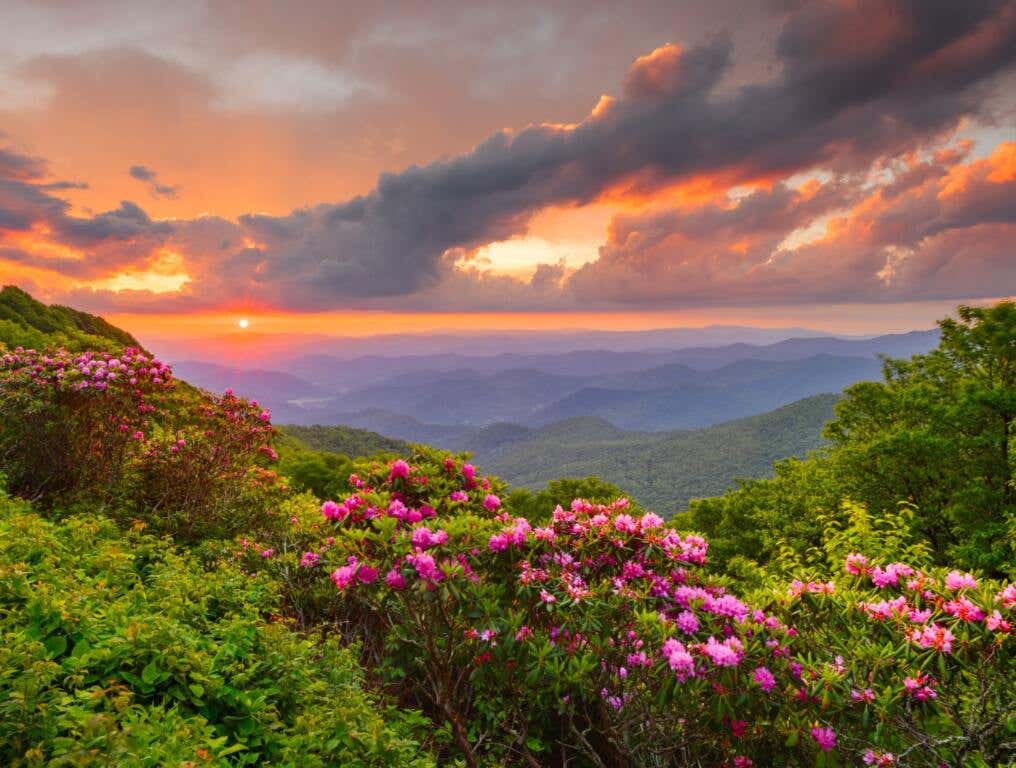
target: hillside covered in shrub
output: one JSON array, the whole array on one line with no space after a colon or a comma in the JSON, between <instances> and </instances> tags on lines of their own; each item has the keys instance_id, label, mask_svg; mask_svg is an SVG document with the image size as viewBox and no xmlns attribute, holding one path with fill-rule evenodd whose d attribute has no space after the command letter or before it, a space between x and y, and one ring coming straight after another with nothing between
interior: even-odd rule
<instances>
[{"instance_id":1,"label":"hillside covered in shrub","mask_svg":"<svg viewBox=\"0 0 1016 768\"><path fill-rule=\"evenodd\" d=\"M427 447L328 463L286 452L263 404L184 386L166 365L131 343L76 347L61 333L0 351L0 467L6 488L0 509L0 757L9 765L718 766L1004 766L1016 759L1016 645L1016 515L1012 437L1016 406L1016 304L1002 303L943 321L941 346L929 354L885 363L885 381L848 388L826 431L831 447L809 458L780 464L773 479L753 482L667 521L600 479L552 481L542 493L511 488L461 456Z\"/></svg>"}]
</instances>

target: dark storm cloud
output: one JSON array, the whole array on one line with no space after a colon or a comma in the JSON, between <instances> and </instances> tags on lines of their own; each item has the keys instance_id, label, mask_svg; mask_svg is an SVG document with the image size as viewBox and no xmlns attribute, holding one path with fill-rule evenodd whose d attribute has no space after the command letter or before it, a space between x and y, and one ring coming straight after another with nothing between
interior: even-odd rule
<instances>
[{"instance_id":1,"label":"dark storm cloud","mask_svg":"<svg viewBox=\"0 0 1016 768\"><path fill-rule=\"evenodd\" d=\"M845 171L866 166L875 157L915 147L979 110L978 84L1011 64L1016 54L1016 15L1008 2L955 3L941 0L922 4L873 2L806 6L789 17L776 46L783 71L769 82L722 94L715 89L732 61L730 41L722 36L686 50L669 45L639 59L629 72L620 98L603 104L576 127L533 126L516 133L496 133L467 155L382 176L373 192L351 201L278 218L258 217L240 222L264 233L271 243L258 274L285 278L306 302L326 307L337 297L403 295L431 286L442 277L442 254L451 247L470 248L521 232L532 214L545 206L587 203L615 186L631 184L642 190L700 174L729 173L736 179L790 173L822 163Z\"/></svg>"},{"instance_id":2,"label":"dark storm cloud","mask_svg":"<svg viewBox=\"0 0 1016 768\"><path fill-rule=\"evenodd\" d=\"M894 212L911 236L884 238L855 254L841 241L774 253L781 240L815 216L855 203L864 191L858 183L830 184L809 198L779 183L768 194L754 193L732 211L717 205L692 214L680 210L655 219L620 219L598 260L571 278L548 266L526 283L461 270L448 255L523 233L532 215L548 206L583 205L608 194L650 196L661 188L699 178L717 178L724 186L761 179L776 180L819 166L847 179L858 176L875 161L930 146L982 108L985 87L1016 60L1016 7L1002 0L859 1L851 3L807 3L789 12L775 45L777 70L768 80L732 88L724 84L734 62L732 38L720 35L689 47L667 44L635 60L616 99L605 98L577 126L533 125L518 132L498 131L466 154L380 176L372 192L337 204L323 204L280 216L250 214L236 220L153 221L132 202L93 217L70 217L61 202L30 180L41 171L26 160L0 157L25 202L0 211L16 226L34 206L45 213L57 235L82 248L104 249L103 265L127 262L133 246L137 262L144 265L154 247L184 243L185 266L192 279L185 301L210 304L241 295L284 307L327 308L384 299L396 306L420 296L460 299L474 288L495 300L518 285L550 302L553 295L605 302L770 300L812 296L816 281L826 284L815 259L839 259L823 298L850 297L906 296L903 274L930 277L902 256L887 270L886 246L913 250L965 225L998 228L1011 224L1011 207L993 204L1000 190L987 180L964 189L984 196L970 207L931 201L900 188L909 205ZM688 263L674 260L673 241L677 235L709 246ZM157 175L147 166L133 166L130 175L158 189ZM968 251L990 261L984 231ZM745 241L733 250L709 236L712 231ZM872 227L891 230L892 218L874 217ZM751 288L760 272L762 289Z\"/></svg>"}]
</instances>

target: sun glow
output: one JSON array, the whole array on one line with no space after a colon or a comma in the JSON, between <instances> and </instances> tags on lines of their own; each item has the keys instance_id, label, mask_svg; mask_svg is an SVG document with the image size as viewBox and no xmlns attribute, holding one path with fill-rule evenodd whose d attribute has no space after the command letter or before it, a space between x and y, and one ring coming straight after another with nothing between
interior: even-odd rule
<instances>
[{"instance_id":1,"label":"sun glow","mask_svg":"<svg viewBox=\"0 0 1016 768\"><path fill-rule=\"evenodd\" d=\"M237 326L241 329L247 329L250 324L248 318L240 318L237 322Z\"/></svg>"}]
</instances>

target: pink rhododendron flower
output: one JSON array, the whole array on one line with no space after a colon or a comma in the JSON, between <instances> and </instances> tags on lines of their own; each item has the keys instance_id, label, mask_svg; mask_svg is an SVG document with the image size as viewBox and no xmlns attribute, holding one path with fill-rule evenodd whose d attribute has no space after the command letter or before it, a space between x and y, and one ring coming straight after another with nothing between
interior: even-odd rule
<instances>
[{"instance_id":1,"label":"pink rhododendron flower","mask_svg":"<svg viewBox=\"0 0 1016 768\"><path fill-rule=\"evenodd\" d=\"M663 526L665 522L661 517L652 512L647 512L639 519L639 529L644 534L652 530L654 530Z\"/></svg>"},{"instance_id":2,"label":"pink rhododendron flower","mask_svg":"<svg viewBox=\"0 0 1016 768\"><path fill-rule=\"evenodd\" d=\"M424 549L445 544L448 539L448 535L446 531L442 530L432 532L425 526L414 529L411 535L411 542L415 548Z\"/></svg>"},{"instance_id":3,"label":"pink rhododendron flower","mask_svg":"<svg viewBox=\"0 0 1016 768\"><path fill-rule=\"evenodd\" d=\"M699 621L693 612L686 610L679 614L675 621L675 625L683 632L690 635L698 631L699 627Z\"/></svg>"},{"instance_id":4,"label":"pink rhododendron flower","mask_svg":"<svg viewBox=\"0 0 1016 768\"><path fill-rule=\"evenodd\" d=\"M966 588L972 589L976 589L977 583L973 576L969 573L963 573L956 570L951 570L945 578L945 588L951 591L955 591Z\"/></svg>"},{"instance_id":5,"label":"pink rhododendron flower","mask_svg":"<svg viewBox=\"0 0 1016 768\"><path fill-rule=\"evenodd\" d=\"M1003 608L1008 609L1016 608L1016 584L1009 584L1001 591L996 596L996 601L1002 604Z\"/></svg>"},{"instance_id":6,"label":"pink rhododendron flower","mask_svg":"<svg viewBox=\"0 0 1016 768\"><path fill-rule=\"evenodd\" d=\"M836 733L832 727L822 727L816 726L811 729L811 736L823 752L830 752L836 747Z\"/></svg>"},{"instance_id":7,"label":"pink rhododendron flower","mask_svg":"<svg viewBox=\"0 0 1016 768\"><path fill-rule=\"evenodd\" d=\"M434 583L440 581L443 577L442 573L433 557L425 552L418 552L405 558L412 565L420 578L427 582Z\"/></svg>"},{"instance_id":8,"label":"pink rhododendron flower","mask_svg":"<svg viewBox=\"0 0 1016 768\"><path fill-rule=\"evenodd\" d=\"M524 624L515 634L515 639L517 642L521 642L525 640L533 634L533 633L530 627Z\"/></svg>"},{"instance_id":9,"label":"pink rhododendron flower","mask_svg":"<svg viewBox=\"0 0 1016 768\"><path fill-rule=\"evenodd\" d=\"M682 643L674 639L670 638L663 643L661 651L669 666L675 673L679 682L695 676L695 660Z\"/></svg>"},{"instance_id":10,"label":"pink rhododendron flower","mask_svg":"<svg viewBox=\"0 0 1016 768\"><path fill-rule=\"evenodd\" d=\"M851 691L851 699L856 702L873 702L875 699L874 691L870 688L862 690L855 689Z\"/></svg>"},{"instance_id":11,"label":"pink rhododendron flower","mask_svg":"<svg viewBox=\"0 0 1016 768\"><path fill-rule=\"evenodd\" d=\"M863 575L867 573L867 568L868 560L863 554L857 553L852 553L847 555L845 562L845 568L846 572L852 575Z\"/></svg>"},{"instance_id":12,"label":"pink rhododendron flower","mask_svg":"<svg viewBox=\"0 0 1016 768\"><path fill-rule=\"evenodd\" d=\"M397 478L407 479L409 476L410 468L407 462L401 459L393 461L390 467L389 482Z\"/></svg>"},{"instance_id":13,"label":"pink rhododendron flower","mask_svg":"<svg viewBox=\"0 0 1016 768\"><path fill-rule=\"evenodd\" d=\"M542 602L549 604L555 603L558 599L556 597L545 589L540 589L540 598Z\"/></svg>"},{"instance_id":14,"label":"pink rhododendron flower","mask_svg":"<svg viewBox=\"0 0 1016 768\"><path fill-rule=\"evenodd\" d=\"M321 507L321 512L325 518L333 520L340 520L344 518L348 512L344 505L341 506L334 501L328 500L323 503Z\"/></svg>"},{"instance_id":15,"label":"pink rhododendron flower","mask_svg":"<svg viewBox=\"0 0 1016 768\"><path fill-rule=\"evenodd\" d=\"M895 764L895 758L893 754L888 752L881 752L868 748L863 754L863 764L880 767L891 766Z\"/></svg>"},{"instance_id":16,"label":"pink rhododendron flower","mask_svg":"<svg viewBox=\"0 0 1016 768\"><path fill-rule=\"evenodd\" d=\"M733 760L733 764L734 768L753 768L754 764L753 760L749 757L745 756L735 756Z\"/></svg>"},{"instance_id":17,"label":"pink rhododendron flower","mask_svg":"<svg viewBox=\"0 0 1016 768\"><path fill-rule=\"evenodd\" d=\"M1007 633L1011 630L1011 626L1009 622L1003 619L1002 615L998 610L994 610L987 618L985 621L986 627L991 631L997 631Z\"/></svg>"},{"instance_id":18,"label":"pink rhododendron flower","mask_svg":"<svg viewBox=\"0 0 1016 768\"><path fill-rule=\"evenodd\" d=\"M468 501L468 494L464 491L460 490L456 490L451 493L449 497L451 501L456 502L464 502Z\"/></svg>"},{"instance_id":19,"label":"pink rhododendron flower","mask_svg":"<svg viewBox=\"0 0 1016 768\"><path fill-rule=\"evenodd\" d=\"M638 531L639 525L632 516L625 514L620 514L614 520L614 527L617 531L630 534Z\"/></svg>"},{"instance_id":20,"label":"pink rhododendron flower","mask_svg":"<svg viewBox=\"0 0 1016 768\"><path fill-rule=\"evenodd\" d=\"M916 678L912 677L905 678L904 683L904 687L911 695L915 699L919 701L925 701L932 700L937 698L937 694L934 688L934 681L926 675L920 674Z\"/></svg>"},{"instance_id":21,"label":"pink rhododendron flower","mask_svg":"<svg viewBox=\"0 0 1016 768\"><path fill-rule=\"evenodd\" d=\"M316 566L320 559L320 554L310 551L304 553L299 563L300 567L309 568Z\"/></svg>"},{"instance_id":22,"label":"pink rhododendron flower","mask_svg":"<svg viewBox=\"0 0 1016 768\"><path fill-rule=\"evenodd\" d=\"M402 573L397 568L393 567L386 575L385 580L387 585L392 589L398 591L405 589L406 585L406 580Z\"/></svg>"},{"instance_id":23,"label":"pink rhododendron flower","mask_svg":"<svg viewBox=\"0 0 1016 768\"><path fill-rule=\"evenodd\" d=\"M497 510L501 505L501 501L499 497L493 494L487 494L483 502L484 508L491 512Z\"/></svg>"},{"instance_id":24,"label":"pink rhododendron flower","mask_svg":"<svg viewBox=\"0 0 1016 768\"><path fill-rule=\"evenodd\" d=\"M976 605L965 596L960 596L958 599L946 602L943 606L943 610L949 614L964 621L971 622L981 621L984 617L984 612Z\"/></svg>"},{"instance_id":25,"label":"pink rhododendron flower","mask_svg":"<svg viewBox=\"0 0 1016 768\"><path fill-rule=\"evenodd\" d=\"M760 666L755 669L753 676L754 681L764 692L769 693L776 687L776 680L772 673L764 666Z\"/></svg>"},{"instance_id":26,"label":"pink rhododendron flower","mask_svg":"<svg viewBox=\"0 0 1016 768\"><path fill-rule=\"evenodd\" d=\"M733 637L728 638L721 643L716 641L714 637L710 636L705 645L700 646L702 650L716 666L737 666L741 660L742 652L742 647L740 641Z\"/></svg>"},{"instance_id":27,"label":"pink rhododendron flower","mask_svg":"<svg viewBox=\"0 0 1016 768\"><path fill-rule=\"evenodd\" d=\"M924 648L933 648L943 653L950 653L952 649L952 644L955 638L949 629L935 623L928 626L918 629L913 630L910 637L912 641Z\"/></svg>"},{"instance_id":28,"label":"pink rhododendron flower","mask_svg":"<svg viewBox=\"0 0 1016 768\"><path fill-rule=\"evenodd\" d=\"M339 590L343 591L349 587L355 580L358 563L355 557L350 557L347 565L338 567L331 575L331 579Z\"/></svg>"},{"instance_id":29,"label":"pink rhododendron flower","mask_svg":"<svg viewBox=\"0 0 1016 768\"><path fill-rule=\"evenodd\" d=\"M264 550L260 553L262 558L269 558L273 556L275 552L273 548L268 548Z\"/></svg>"}]
</instances>

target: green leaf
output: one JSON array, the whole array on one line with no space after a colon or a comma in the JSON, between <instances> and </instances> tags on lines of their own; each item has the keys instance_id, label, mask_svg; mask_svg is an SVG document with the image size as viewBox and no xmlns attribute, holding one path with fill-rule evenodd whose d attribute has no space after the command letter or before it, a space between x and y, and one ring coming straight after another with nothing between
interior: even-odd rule
<instances>
[{"instance_id":1,"label":"green leaf","mask_svg":"<svg viewBox=\"0 0 1016 768\"><path fill-rule=\"evenodd\" d=\"M67 638L62 635L55 635L45 639L44 646L47 651L49 658L54 658L61 655L66 651L67 645Z\"/></svg>"},{"instance_id":2,"label":"green leaf","mask_svg":"<svg viewBox=\"0 0 1016 768\"><path fill-rule=\"evenodd\" d=\"M158 677L159 671L155 660L152 660L144 667L141 674L141 678L143 682L149 685L153 685Z\"/></svg>"},{"instance_id":3,"label":"green leaf","mask_svg":"<svg viewBox=\"0 0 1016 768\"><path fill-rule=\"evenodd\" d=\"M203 686L197 683L192 683L188 685L189 690L197 697L199 698L203 696L205 690Z\"/></svg>"},{"instance_id":4,"label":"green leaf","mask_svg":"<svg viewBox=\"0 0 1016 768\"><path fill-rule=\"evenodd\" d=\"M87 639L84 638L75 643L75 644L70 655L74 658L78 658L88 652L91 648L90 644Z\"/></svg>"}]
</instances>

